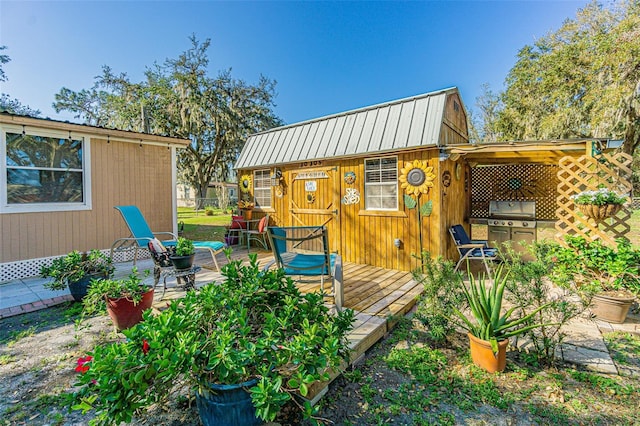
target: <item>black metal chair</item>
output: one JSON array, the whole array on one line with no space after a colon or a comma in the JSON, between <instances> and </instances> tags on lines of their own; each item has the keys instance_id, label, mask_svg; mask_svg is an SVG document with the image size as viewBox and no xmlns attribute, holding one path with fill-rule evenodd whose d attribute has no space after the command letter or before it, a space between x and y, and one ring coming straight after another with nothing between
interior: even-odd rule
<instances>
[{"instance_id":1,"label":"black metal chair","mask_svg":"<svg viewBox=\"0 0 640 426\"><path fill-rule=\"evenodd\" d=\"M491 274L487 261L493 261L497 259L497 249L489 247L487 240L471 240L468 236L463 226L458 224L451 227L449 231L454 241L460 256L460 258L454 269L456 272L464 260L478 260L483 262L489 278Z\"/></svg>"}]
</instances>

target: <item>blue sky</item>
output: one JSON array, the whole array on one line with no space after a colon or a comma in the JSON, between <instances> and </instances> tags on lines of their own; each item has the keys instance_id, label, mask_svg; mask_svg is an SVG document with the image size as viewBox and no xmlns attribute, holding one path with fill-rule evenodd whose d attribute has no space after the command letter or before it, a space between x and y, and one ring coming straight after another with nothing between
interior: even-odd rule
<instances>
[{"instance_id":1,"label":"blue sky","mask_svg":"<svg viewBox=\"0 0 640 426\"><path fill-rule=\"evenodd\" d=\"M210 37L210 75L215 76L220 70L231 68L233 76L254 84L261 74L278 81L275 111L287 124L453 86L459 87L466 108L473 109L483 83L489 83L494 90L501 89L506 75L515 62L518 50L559 27L566 18L573 18L586 1L533 1L323 2L105 1L0 1L0 44L8 47L2 53L9 55L12 61L3 67L9 81L1 83L0 90L54 119L74 121L73 116L65 111L57 115L51 107L55 94L64 86L76 91L92 86L103 65L108 65L117 73L126 72L132 81L141 81L145 67L177 56L190 47L189 36L194 33L200 41Z\"/></svg>"}]
</instances>

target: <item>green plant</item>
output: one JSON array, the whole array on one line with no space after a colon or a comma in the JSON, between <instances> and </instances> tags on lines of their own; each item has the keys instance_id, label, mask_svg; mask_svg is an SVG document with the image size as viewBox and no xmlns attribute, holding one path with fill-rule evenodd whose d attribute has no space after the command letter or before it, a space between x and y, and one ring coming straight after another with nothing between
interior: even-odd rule
<instances>
[{"instance_id":1,"label":"green plant","mask_svg":"<svg viewBox=\"0 0 640 426\"><path fill-rule=\"evenodd\" d=\"M617 247L609 247L599 240L587 241L583 236L573 236L567 235L565 239L566 247L558 247L547 254L555 265L551 278L560 285L566 286L570 282L574 282L583 293L590 295L595 293L624 291L640 296L640 249L634 249L626 239L616 239Z\"/></svg>"},{"instance_id":2,"label":"green plant","mask_svg":"<svg viewBox=\"0 0 640 426\"><path fill-rule=\"evenodd\" d=\"M209 216L213 216L214 214L214 208L209 206L205 208L205 215Z\"/></svg>"},{"instance_id":3,"label":"green plant","mask_svg":"<svg viewBox=\"0 0 640 426\"><path fill-rule=\"evenodd\" d=\"M223 267L223 282L206 284L199 292L190 292L182 299L174 301L156 317L149 311L145 312L143 322L123 332L128 341L94 348L88 370L80 376L79 384L84 386L76 396L75 408L85 411L96 409L96 424L117 424L131 421L133 416L140 414L150 405L166 400L173 390L187 385L200 394L207 394L211 383L236 384L257 378L257 383L248 389L259 417L272 422L281 407L297 393L306 397L311 383L328 379L330 369L338 368L349 354L346 335L354 319L351 309L331 314L318 293L302 294L291 279L281 270L261 270L253 253L247 266L240 260L232 261L228 250L229 263ZM305 403L304 415L311 416L316 409Z\"/></svg>"},{"instance_id":4,"label":"green plant","mask_svg":"<svg viewBox=\"0 0 640 426\"><path fill-rule=\"evenodd\" d=\"M50 266L45 265L41 267L40 273L43 278L53 277L55 280L44 284L44 287L55 290L63 290L67 287L69 282L75 282L90 274L103 274L106 276L111 275L115 269L112 264L112 259L100 251L95 249L85 253L81 253L75 250L64 256L54 259Z\"/></svg>"},{"instance_id":5,"label":"green plant","mask_svg":"<svg viewBox=\"0 0 640 426\"><path fill-rule=\"evenodd\" d=\"M415 280L423 285L424 290L417 305L415 317L424 327L427 334L433 341L441 343L455 330L455 324L451 319L453 312L452 307L460 306L464 299L464 294L461 290L462 282L462 276L454 270L454 263L439 257L433 260L428 252L422 252L422 266L412 271Z\"/></svg>"},{"instance_id":6,"label":"green plant","mask_svg":"<svg viewBox=\"0 0 640 426\"><path fill-rule=\"evenodd\" d=\"M575 204L582 205L586 205L591 204L600 206L608 204L623 204L627 201L627 197L619 194L607 188L599 188L598 190L584 191L578 194L572 195L571 198Z\"/></svg>"},{"instance_id":7,"label":"green plant","mask_svg":"<svg viewBox=\"0 0 640 426\"><path fill-rule=\"evenodd\" d=\"M549 253L556 252L559 247L557 243L545 241L535 243L528 248L534 256L534 260L524 261L520 253L508 248L502 255L504 261L508 262L512 278L507 281L506 299L513 304L520 307L520 315L526 315L525 309L531 310L543 306L548 306L534 314L534 322L543 324L539 327L529 330L524 333L525 338L532 344L533 350L531 354L522 354L522 359L533 365L543 364L551 365L555 358L556 349L562 344L566 335L563 330L567 323L585 311L588 305L578 296L576 286L569 282L564 288L554 287L546 278L555 266Z\"/></svg>"},{"instance_id":8,"label":"green plant","mask_svg":"<svg viewBox=\"0 0 640 426\"><path fill-rule=\"evenodd\" d=\"M175 246L175 256L189 256L195 253L194 245L192 240L182 237L178 237L177 242Z\"/></svg>"},{"instance_id":9,"label":"green plant","mask_svg":"<svg viewBox=\"0 0 640 426\"><path fill-rule=\"evenodd\" d=\"M87 296L83 300L83 315L91 315L96 313L106 311L106 298L116 299L125 297L137 304L142 300L142 296L150 290L149 286L143 284L136 268L133 268L132 272L126 279L109 279L93 281L88 290ZM148 270L144 273L148 275Z\"/></svg>"},{"instance_id":10,"label":"green plant","mask_svg":"<svg viewBox=\"0 0 640 426\"><path fill-rule=\"evenodd\" d=\"M493 351L498 352L498 341L522 334L527 331L541 326L541 324L527 324L537 312L545 309L547 305L541 306L517 319L510 319L511 315L518 309L524 307L516 306L509 309L505 314L501 315L504 291L510 278L510 271L502 264L496 269L493 284L489 289L484 277L477 279L470 272L469 276L470 284L468 289L464 284L462 288L472 314L477 323L472 323L461 311L454 307L453 310L462 321L461 325L477 338L490 342Z\"/></svg>"}]
</instances>

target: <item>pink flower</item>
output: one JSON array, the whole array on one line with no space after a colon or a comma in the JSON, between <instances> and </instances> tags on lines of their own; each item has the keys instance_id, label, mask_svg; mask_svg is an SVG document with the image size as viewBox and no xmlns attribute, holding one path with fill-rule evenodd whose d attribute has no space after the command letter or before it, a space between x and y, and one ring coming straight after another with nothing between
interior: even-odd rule
<instances>
[{"instance_id":1,"label":"pink flower","mask_svg":"<svg viewBox=\"0 0 640 426\"><path fill-rule=\"evenodd\" d=\"M75 371L83 374L89 370L90 366L90 364L89 364L92 360L92 356L87 356L85 357L80 357L77 361L77 366L75 369Z\"/></svg>"},{"instance_id":2,"label":"pink flower","mask_svg":"<svg viewBox=\"0 0 640 426\"><path fill-rule=\"evenodd\" d=\"M149 352L150 348L150 347L146 339L143 339L143 343L142 348L143 354L145 354L145 355Z\"/></svg>"}]
</instances>

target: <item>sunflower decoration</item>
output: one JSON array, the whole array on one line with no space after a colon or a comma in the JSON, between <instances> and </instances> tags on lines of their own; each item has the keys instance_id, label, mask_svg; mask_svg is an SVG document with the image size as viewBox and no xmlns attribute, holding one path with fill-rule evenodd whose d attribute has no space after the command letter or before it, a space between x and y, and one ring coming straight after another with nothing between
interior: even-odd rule
<instances>
[{"instance_id":1,"label":"sunflower decoration","mask_svg":"<svg viewBox=\"0 0 640 426\"><path fill-rule=\"evenodd\" d=\"M248 193L251 191L252 183L252 176L248 174L246 174L241 176L240 183L240 191L244 193Z\"/></svg>"},{"instance_id":2,"label":"sunflower decoration","mask_svg":"<svg viewBox=\"0 0 640 426\"><path fill-rule=\"evenodd\" d=\"M306 199L307 203L311 204L314 203L316 198L314 194L310 192L307 192L306 197Z\"/></svg>"},{"instance_id":3,"label":"sunflower decoration","mask_svg":"<svg viewBox=\"0 0 640 426\"><path fill-rule=\"evenodd\" d=\"M412 162L406 162L405 167L401 169L401 174L399 179L402 183L401 186L407 194L417 196L421 193L427 193L432 186L433 188L436 176L433 172L433 167L427 165L425 161L415 160Z\"/></svg>"}]
</instances>

